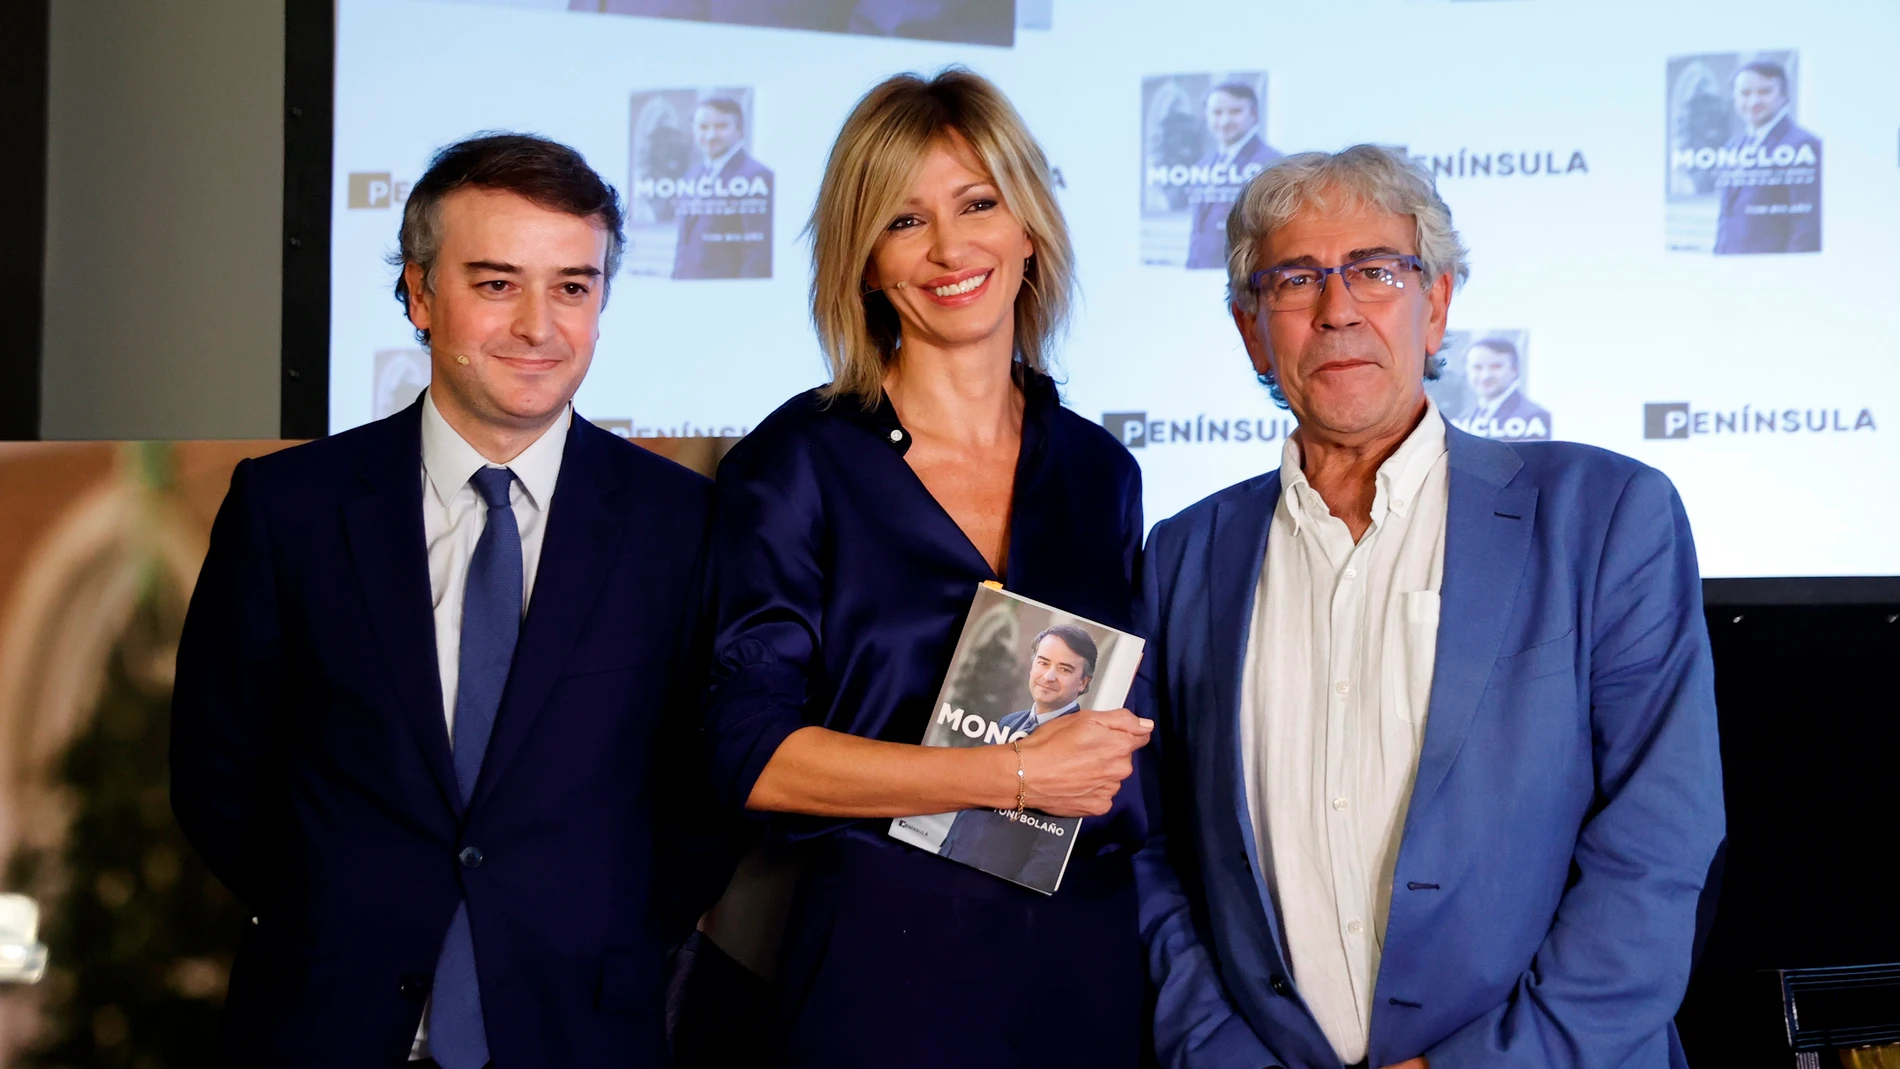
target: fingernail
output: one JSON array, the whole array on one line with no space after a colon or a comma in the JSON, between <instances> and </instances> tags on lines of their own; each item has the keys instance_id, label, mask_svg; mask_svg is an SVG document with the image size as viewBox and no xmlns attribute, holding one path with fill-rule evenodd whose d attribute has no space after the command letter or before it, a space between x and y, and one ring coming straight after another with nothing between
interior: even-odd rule
<instances>
[{"instance_id":1,"label":"fingernail","mask_svg":"<svg viewBox=\"0 0 1900 1069\"><path fill-rule=\"evenodd\" d=\"M1138 721L1139 725L1145 730L1149 730L1154 726L1152 720L1145 718L1140 718Z\"/></svg>"}]
</instances>

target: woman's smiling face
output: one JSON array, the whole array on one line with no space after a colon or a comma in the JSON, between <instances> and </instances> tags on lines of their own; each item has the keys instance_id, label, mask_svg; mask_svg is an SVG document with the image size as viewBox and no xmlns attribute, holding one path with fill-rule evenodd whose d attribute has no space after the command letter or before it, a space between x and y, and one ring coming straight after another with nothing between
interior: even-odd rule
<instances>
[{"instance_id":1,"label":"woman's smiling face","mask_svg":"<svg viewBox=\"0 0 1900 1069\"><path fill-rule=\"evenodd\" d=\"M898 314L906 342L951 348L981 343L1013 330L1015 302L1034 246L1025 228L1004 202L999 188L968 143L955 136L933 144L907 199L894 214L874 248L865 278L868 287L882 290Z\"/></svg>"}]
</instances>

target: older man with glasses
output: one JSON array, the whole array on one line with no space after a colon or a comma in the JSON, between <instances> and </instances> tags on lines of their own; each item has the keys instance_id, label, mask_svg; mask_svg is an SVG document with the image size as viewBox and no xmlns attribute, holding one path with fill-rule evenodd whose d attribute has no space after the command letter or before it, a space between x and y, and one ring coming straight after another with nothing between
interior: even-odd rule
<instances>
[{"instance_id":1,"label":"older man with glasses","mask_svg":"<svg viewBox=\"0 0 1900 1069\"><path fill-rule=\"evenodd\" d=\"M1671 1021L1688 982L1699 897L1724 831L1712 672L1692 536L1680 500L1664 475L1624 456L1573 444L1492 442L1451 428L1427 396L1455 287L1467 274L1464 251L1429 177L1396 151L1366 145L1289 157L1250 182L1227 222L1231 313L1262 383L1299 421L1277 469L1220 492L1156 527L1147 545L1141 621L1152 644L1131 708L1157 719L1155 827L1137 863L1144 933L1159 994L1155 1032L1162 1061L1173 1067L1659 1067L1685 1064Z\"/></svg>"}]
</instances>

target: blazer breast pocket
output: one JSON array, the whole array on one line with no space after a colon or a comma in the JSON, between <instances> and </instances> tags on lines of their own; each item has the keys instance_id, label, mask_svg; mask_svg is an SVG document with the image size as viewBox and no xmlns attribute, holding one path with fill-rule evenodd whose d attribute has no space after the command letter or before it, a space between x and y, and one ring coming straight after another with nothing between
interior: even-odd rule
<instances>
[{"instance_id":1,"label":"blazer breast pocket","mask_svg":"<svg viewBox=\"0 0 1900 1069\"><path fill-rule=\"evenodd\" d=\"M1492 679L1493 686L1526 681L1573 671L1576 664L1576 637L1573 629L1555 638L1525 648L1515 653L1499 658L1495 663Z\"/></svg>"}]
</instances>

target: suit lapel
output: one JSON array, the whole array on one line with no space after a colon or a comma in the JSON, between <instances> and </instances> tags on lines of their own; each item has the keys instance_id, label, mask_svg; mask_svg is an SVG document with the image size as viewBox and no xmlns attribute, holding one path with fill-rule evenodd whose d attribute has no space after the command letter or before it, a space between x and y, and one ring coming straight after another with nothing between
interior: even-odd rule
<instances>
[{"instance_id":1,"label":"suit lapel","mask_svg":"<svg viewBox=\"0 0 1900 1069\"><path fill-rule=\"evenodd\" d=\"M367 486L367 493L344 504L343 513L352 560L378 648L384 652L402 713L409 722L444 802L458 813L461 808L450 749L438 667L421 498L420 401L386 422L387 447L370 449L359 463L358 473Z\"/></svg>"},{"instance_id":2,"label":"suit lapel","mask_svg":"<svg viewBox=\"0 0 1900 1069\"><path fill-rule=\"evenodd\" d=\"M625 532L619 515L607 508L602 498L615 490L617 483L595 430L576 414L572 422L548 516L534 587L497 719L471 801L471 808L489 796L524 742L591 613Z\"/></svg>"},{"instance_id":3,"label":"suit lapel","mask_svg":"<svg viewBox=\"0 0 1900 1069\"><path fill-rule=\"evenodd\" d=\"M1280 960L1280 927L1266 883L1246 791L1240 730L1242 683L1253 610L1271 523L1281 491L1278 471L1265 475L1250 491L1217 506L1210 548L1209 589L1214 700L1199 767L1212 770L1212 795L1201 798L1201 811L1222 822L1222 813L1233 812L1237 819L1240 843L1271 938L1271 957Z\"/></svg>"},{"instance_id":4,"label":"suit lapel","mask_svg":"<svg viewBox=\"0 0 1900 1069\"><path fill-rule=\"evenodd\" d=\"M1531 544L1538 496L1536 489L1507 485L1523 462L1510 447L1448 428L1449 494L1440 618L1427 723L1407 823L1417 818L1445 777L1468 732L1501 648Z\"/></svg>"}]
</instances>

